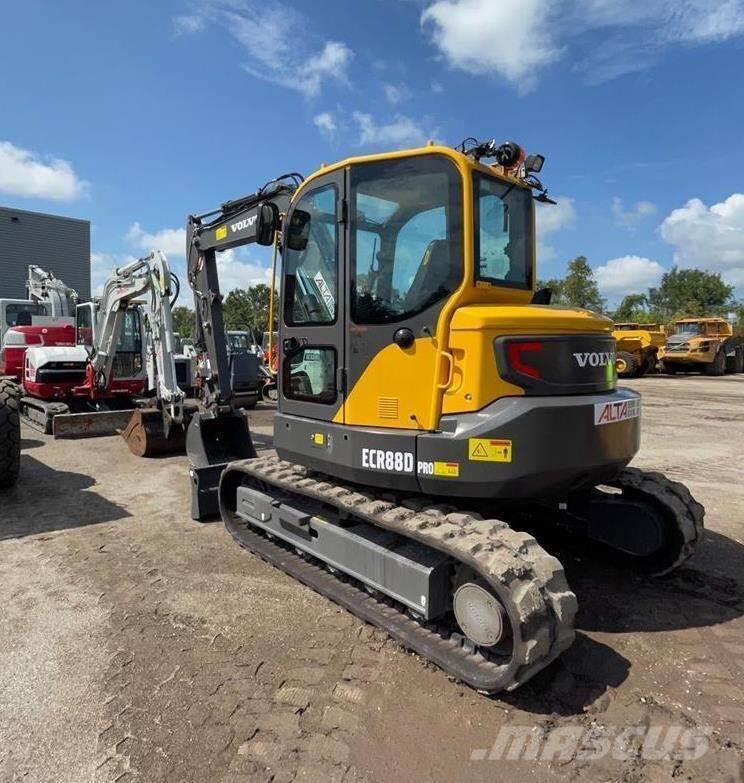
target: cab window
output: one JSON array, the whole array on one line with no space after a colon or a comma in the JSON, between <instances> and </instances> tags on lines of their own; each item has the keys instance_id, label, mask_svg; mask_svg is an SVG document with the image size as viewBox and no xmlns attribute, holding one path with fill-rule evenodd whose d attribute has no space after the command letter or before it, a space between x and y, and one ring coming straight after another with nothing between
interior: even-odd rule
<instances>
[{"instance_id":1,"label":"cab window","mask_svg":"<svg viewBox=\"0 0 744 783\"><path fill-rule=\"evenodd\" d=\"M14 304L10 303L6 305L5 312L6 326L10 327L21 326L30 326L34 316L46 316L46 309L42 304L26 303Z\"/></svg>"},{"instance_id":2,"label":"cab window","mask_svg":"<svg viewBox=\"0 0 744 783\"><path fill-rule=\"evenodd\" d=\"M531 192L526 188L492 177L474 174L475 211L475 278L497 285L527 289L531 287L532 269L532 212L533 208Z\"/></svg>"},{"instance_id":3,"label":"cab window","mask_svg":"<svg viewBox=\"0 0 744 783\"><path fill-rule=\"evenodd\" d=\"M462 279L462 242L461 189L459 175L450 162L443 157L433 155L362 165L352 169L351 198L351 318L358 324L388 323L406 319L444 300L456 290Z\"/></svg>"},{"instance_id":4,"label":"cab window","mask_svg":"<svg viewBox=\"0 0 744 783\"><path fill-rule=\"evenodd\" d=\"M283 257L284 266L285 320L288 325L331 324L336 320L338 289L338 225L336 217L337 190L333 184L305 193L290 214L286 245Z\"/></svg>"}]
</instances>

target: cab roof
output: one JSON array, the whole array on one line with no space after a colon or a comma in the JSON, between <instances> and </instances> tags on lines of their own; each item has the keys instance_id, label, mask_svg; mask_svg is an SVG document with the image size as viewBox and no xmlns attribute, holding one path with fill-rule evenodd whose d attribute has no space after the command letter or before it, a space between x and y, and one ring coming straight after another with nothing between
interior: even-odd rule
<instances>
[{"instance_id":1,"label":"cab roof","mask_svg":"<svg viewBox=\"0 0 744 783\"><path fill-rule=\"evenodd\" d=\"M474 158L446 145L440 145L430 141L427 145L407 149L349 157L330 164L322 163L319 168L307 177L300 190L304 189L305 185L316 177L354 165L392 160L408 157L434 154L443 155L449 158L463 171L471 170L499 177L525 188L529 187L521 178L498 164L488 164L474 160Z\"/></svg>"},{"instance_id":2,"label":"cab roof","mask_svg":"<svg viewBox=\"0 0 744 783\"><path fill-rule=\"evenodd\" d=\"M674 323L678 324L687 323L728 323L725 318L719 317L700 317L696 318L693 317L689 318L679 319Z\"/></svg>"}]
</instances>

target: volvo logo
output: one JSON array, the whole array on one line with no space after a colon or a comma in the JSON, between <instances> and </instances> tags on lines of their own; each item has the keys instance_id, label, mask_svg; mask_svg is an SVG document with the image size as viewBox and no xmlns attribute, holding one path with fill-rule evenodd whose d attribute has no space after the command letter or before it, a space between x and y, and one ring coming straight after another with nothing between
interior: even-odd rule
<instances>
[{"instance_id":1,"label":"volvo logo","mask_svg":"<svg viewBox=\"0 0 744 783\"><path fill-rule=\"evenodd\" d=\"M615 352L575 352L573 355L577 363L581 368L590 367L600 367L610 365L614 365L615 361Z\"/></svg>"},{"instance_id":2,"label":"volvo logo","mask_svg":"<svg viewBox=\"0 0 744 783\"><path fill-rule=\"evenodd\" d=\"M234 233L245 229L254 227L257 220L257 214L252 216L244 219L230 225L231 231Z\"/></svg>"}]
</instances>

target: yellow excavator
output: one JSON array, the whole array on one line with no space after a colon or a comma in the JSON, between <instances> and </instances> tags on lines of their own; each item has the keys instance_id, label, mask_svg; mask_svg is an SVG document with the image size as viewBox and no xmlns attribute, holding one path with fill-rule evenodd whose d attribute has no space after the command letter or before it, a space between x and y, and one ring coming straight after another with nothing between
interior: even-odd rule
<instances>
[{"instance_id":1,"label":"yellow excavator","mask_svg":"<svg viewBox=\"0 0 744 783\"><path fill-rule=\"evenodd\" d=\"M566 538L587 542L615 562L652 574L666 574L691 556L703 533L703 508L682 485L655 473L626 467L640 447L640 395L618 387L612 322L589 311L548 307L549 291L535 291L535 201L551 202L538 178L544 156L526 154L516 143L468 140L456 149L438 145L348 159L323 167L305 180L295 173L276 179L254 193L187 220L188 273L197 309L197 348L206 360L199 408L187 432L194 518L201 519L218 510L236 542L373 624L472 687L490 693L518 688L571 645L577 603L560 563L526 531L560 530ZM281 250L278 407L274 425L274 454L257 457L245 417L232 403L216 259L221 251L254 242Z\"/></svg>"}]
</instances>

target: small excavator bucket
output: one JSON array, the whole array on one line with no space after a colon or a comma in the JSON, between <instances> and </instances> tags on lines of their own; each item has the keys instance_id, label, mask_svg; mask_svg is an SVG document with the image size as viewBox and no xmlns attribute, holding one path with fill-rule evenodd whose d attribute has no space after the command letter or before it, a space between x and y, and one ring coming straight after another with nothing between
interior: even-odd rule
<instances>
[{"instance_id":1,"label":"small excavator bucket","mask_svg":"<svg viewBox=\"0 0 744 783\"><path fill-rule=\"evenodd\" d=\"M183 427L175 424L170 428L170 432L166 435L162 413L156 408L135 410L122 434L130 451L138 457L150 457L183 452L185 448L185 431Z\"/></svg>"},{"instance_id":2,"label":"small excavator bucket","mask_svg":"<svg viewBox=\"0 0 744 783\"><path fill-rule=\"evenodd\" d=\"M107 410L55 415L51 421L54 439L72 439L111 436L119 434L125 428L130 417L134 411L130 409L125 410Z\"/></svg>"},{"instance_id":3,"label":"small excavator bucket","mask_svg":"<svg viewBox=\"0 0 744 783\"><path fill-rule=\"evenodd\" d=\"M201 520L219 513L219 483L223 470L227 464L234 461L256 457L256 453L251 437L247 416L242 412L234 411L228 415L206 416L201 413L195 413L190 422L186 436L186 448L190 464L190 474L192 482L192 519Z\"/></svg>"}]
</instances>

